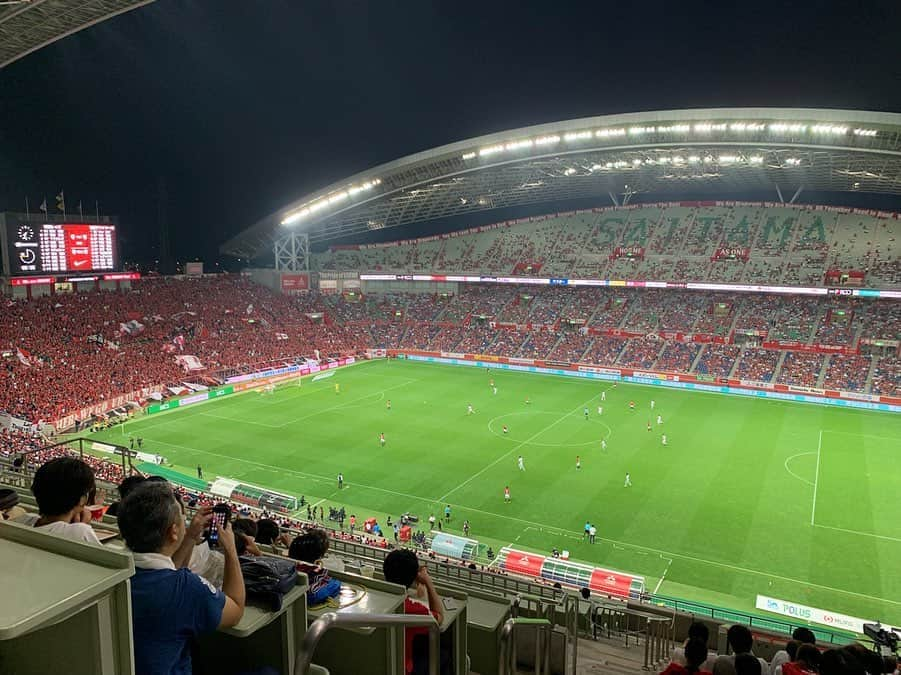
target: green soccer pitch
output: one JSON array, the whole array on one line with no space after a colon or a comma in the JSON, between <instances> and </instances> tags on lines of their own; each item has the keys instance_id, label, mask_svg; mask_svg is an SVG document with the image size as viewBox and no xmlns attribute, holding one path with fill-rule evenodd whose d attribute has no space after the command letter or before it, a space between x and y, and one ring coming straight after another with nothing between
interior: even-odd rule
<instances>
[{"instance_id":1,"label":"green soccer pitch","mask_svg":"<svg viewBox=\"0 0 901 675\"><path fill-rule=\"evenodd\" d=\"M451 505L453 518L445 530L460 533L464 518L471 522L470 536L496 549L507 544L547 554L554 547L568 550L576 560L646 576L647 589L663 594L752 612L757 593L865 618L901 624L901 417L891 414L515 372L382 360L346 367L325 380L284 383L270 396L254 391L138 420L100 435L122 444L124 436L142 436L146 451L158 453L188 474L202 464L205 478L227 477L299 496L325 507L343 505L359 518L414 512L423 520ZM597 543L582 542L582 529L587 519L598 528ZM503 487L510 486L512 501L504 503ZM337 473L344 474L344 489L337 489ZM628 471L633 486L623 486ZM520 454L526 470L517 469Z\"/></svg>"}]
</instances>

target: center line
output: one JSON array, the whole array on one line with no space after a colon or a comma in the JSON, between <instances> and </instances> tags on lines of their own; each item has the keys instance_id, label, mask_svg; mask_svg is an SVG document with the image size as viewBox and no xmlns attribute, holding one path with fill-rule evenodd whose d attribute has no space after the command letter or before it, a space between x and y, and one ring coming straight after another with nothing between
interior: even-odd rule
<instances>
[{"instance_id":1,"label":"center line","mask_svg":"<svg viewBox=\"0 0 901 675\"><path fill-rule=\"evenodd\" d=\"M586 401L536 433L524 441L514 446L512 449L489 464L481 470L448 492L437 500L439 502L444 502L447 497L465 486L501 461L505 459L519 449L580 410L583 410L598 395L594 395Z\"/></svg>"}]
</instances>

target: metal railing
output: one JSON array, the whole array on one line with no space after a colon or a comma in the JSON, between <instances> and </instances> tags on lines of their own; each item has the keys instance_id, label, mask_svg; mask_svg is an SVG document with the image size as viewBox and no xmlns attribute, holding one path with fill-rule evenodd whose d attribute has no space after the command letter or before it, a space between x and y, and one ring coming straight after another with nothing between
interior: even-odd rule
<instances>
[{"instance_id":1,"label":"metal railing","mask_svg":"<svg viewBox=\"0 0 901 675\"><path fill-rule=\"evenodd\" d=\"M636 646L644 642L643 659L643 666L645 670L653 669L662 664L669 658L674 641L675 616L666 616L642 611L630 608L623 604L601 602L592 604L589 611L589 616L595 640L600 629L607 638L620 637L624 639L624 646L628 648L633 638Z\"/></svg>"},{"instance_id":2,"label":"metal railing","mask_svg":"<svg viewBox=\"0 0 901 675\"><path fill-rule=\"evenodd\" d=\"M552 626L551 622L545 618L534 619L520 618L510 618L505 623L501 631L498 658L498 675L511 675L516 673L515 652L514 646L515 630L517 626L533 626L536 631L534 669L535 675L546 675L549 671L549 654L551 646L550 633Z\"/></svg>"},{"instance_id":3,"label":"metal railing","mask_svg":"<svg viewBox=\"0 0 901 675\"><path fill-rule=\"evenodd\" d=\"M310 626L305 635L295 663L294 675L308 675L314 652L321 638L332 628L369 628L386 627L392 630L402 627L423 627L428 629L428 669L429 675L438 675L439 651L439 627L433 616L428 615L378 614L352 615L329 612L316 619Z\"/></svg>"}]
</instances>

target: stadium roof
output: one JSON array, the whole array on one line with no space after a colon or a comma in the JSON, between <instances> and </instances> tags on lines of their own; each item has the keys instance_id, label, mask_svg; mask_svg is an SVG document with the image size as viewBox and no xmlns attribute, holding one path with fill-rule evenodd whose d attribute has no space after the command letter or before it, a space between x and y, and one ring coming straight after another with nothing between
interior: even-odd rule
<instances>
[{"instance_id":1,"label":"stadium roof","mask_svg":"<svg viewBox=\"0 0 901 675\"><path fill-rule=\"evenodd\" d=\"M788 201L798 190L901 194L901 114L829 109L732 108L661 111L593 117L527 127L483 136L417 153L373 168L322 188L285 206L222 245L223 253L251 259L272 250L272 241L287 227L308 233L311 242L328 241L363 232L487 210L594 197L621 204L642 193L689 197L765 190Z\"/></svg>"},{"instance_id":2,"label":"stadium roof","mask_svg":"<svg viewBox=\"0 0 901 675\"><path fill-rule=\"evenodd\" d=\"M149 3L155 0L0 0L0 68L49 44L109 18Z\"/></svg>"}]
</instances>

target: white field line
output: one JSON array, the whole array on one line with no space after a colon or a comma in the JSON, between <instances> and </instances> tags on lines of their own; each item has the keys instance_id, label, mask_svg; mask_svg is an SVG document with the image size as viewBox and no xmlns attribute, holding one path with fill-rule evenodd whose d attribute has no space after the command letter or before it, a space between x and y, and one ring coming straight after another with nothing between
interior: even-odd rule
<instances>
[{"instance_id":1,"label":"white field line","mask_svg":"<svg viewBox=\"0 0 901 675\"><path fill-rule=\"evenodd\" d=\"M717 561L708 560L693 556L611 539L598 536L596 540L609 543L616 548L624 549L629 548L635 549L639 553L643 551L658 554L667 558L688 560L697 563L710 565L748 574L777 579L801 586L807 586L884 603L901 606L901 602L836 588ZM158 443L260 467L273 469L286 474L293 474L319 481L332 482L335 478L306 473L221 454L173 444L154 441ZM472 508L462 504L450 503L454 508L536 527L553 532L572 535L578 538L580 533L556 526ZM389 490L383 488L356 483L350 484L345 482L345 490L351 485L362 488L424 502L430 505L438 501L432 498Z\"/></svg>"},{"instance_id":2,"label":"white field line","mask_svg":"<svg viewBox=\"0 0 901 675\"><path fill-rule=\"evenodd\" d=\"M894 537L872 533L870 533L854 530L819 524L815 524L814 527L837 531L861 536L870 537L883 540L901 543L901 538Z\"/></svg>"},{"instance_id":3,"label":"white field line","mask_svg":"<svg viewBox=\"0 0 901 675\"><path fill-rule=\"evenodd\" d=\"M814 486L814 483L798 475L792 471L789 467L789 462L794 459L798 457L816 454L812 452L804 452L795 454L787 458L784 462L784 467L787 472L792 476L802 482L807 484L812 487Z\"/></svg>"},{"instance_id":4,"label":"white field line","mask_svg":"<svg viewBox=\"0 0 901 675\"><path fill-rule=\"evenodd\" d=\"M817 456L815 476L813 497L811 519L810 524L815 526L815 519L816 505L818 486L818 476L819 472L821 451L822 435L822 430L820 430L818 435Z\"/></svg>"},{"instance_id":5,"label":"white field line","mask_svg":"<svg viewBox=\"0 0 901 675\"><path fill-rule=\"evenodd\" d=\"M657 595L661 586L672 563L672 559L668 559L664 558L668 561L665 568L663 573L655 586L653 593L655 595ZM663 558L662 554L660 558Z\"/></svg>"},{"instance_id":6,"label":"white field line","mask_svg":"<svg viewBox=\"0 0 901 675\"><path fill-rule=\"evenodd\" d=\"M539 437L547 431L566 419L573 414L582 410L599 395L595 394L586 401L540 430L524 441L514 446L507 452L502 455L449 491L437 500L439 503L443 503L447 497L462 488L494 466L508 457L520 448L529 444L529 442Z\"/></svg>"},{"instance_id":7,"label":"white field line","mask_svg":"<svg viewBox=\"0 0 901 675\"><path fill-rule=\"evenodd\" d=\"M364 396L323 409L314 411L300 417L289 420L280 424L274 425L251 421L244 418L236 418L214 415L210 413L200 413L201 415L236 422L243 424L248 424L276 429L281 429L296 423L316 416L320 414L349 407L353 407L355 403L365 400L380 393L383 397L386 391L408 386L419 380L411 380L386 389L371 393Z\"/></svg>"}]
</instances>

